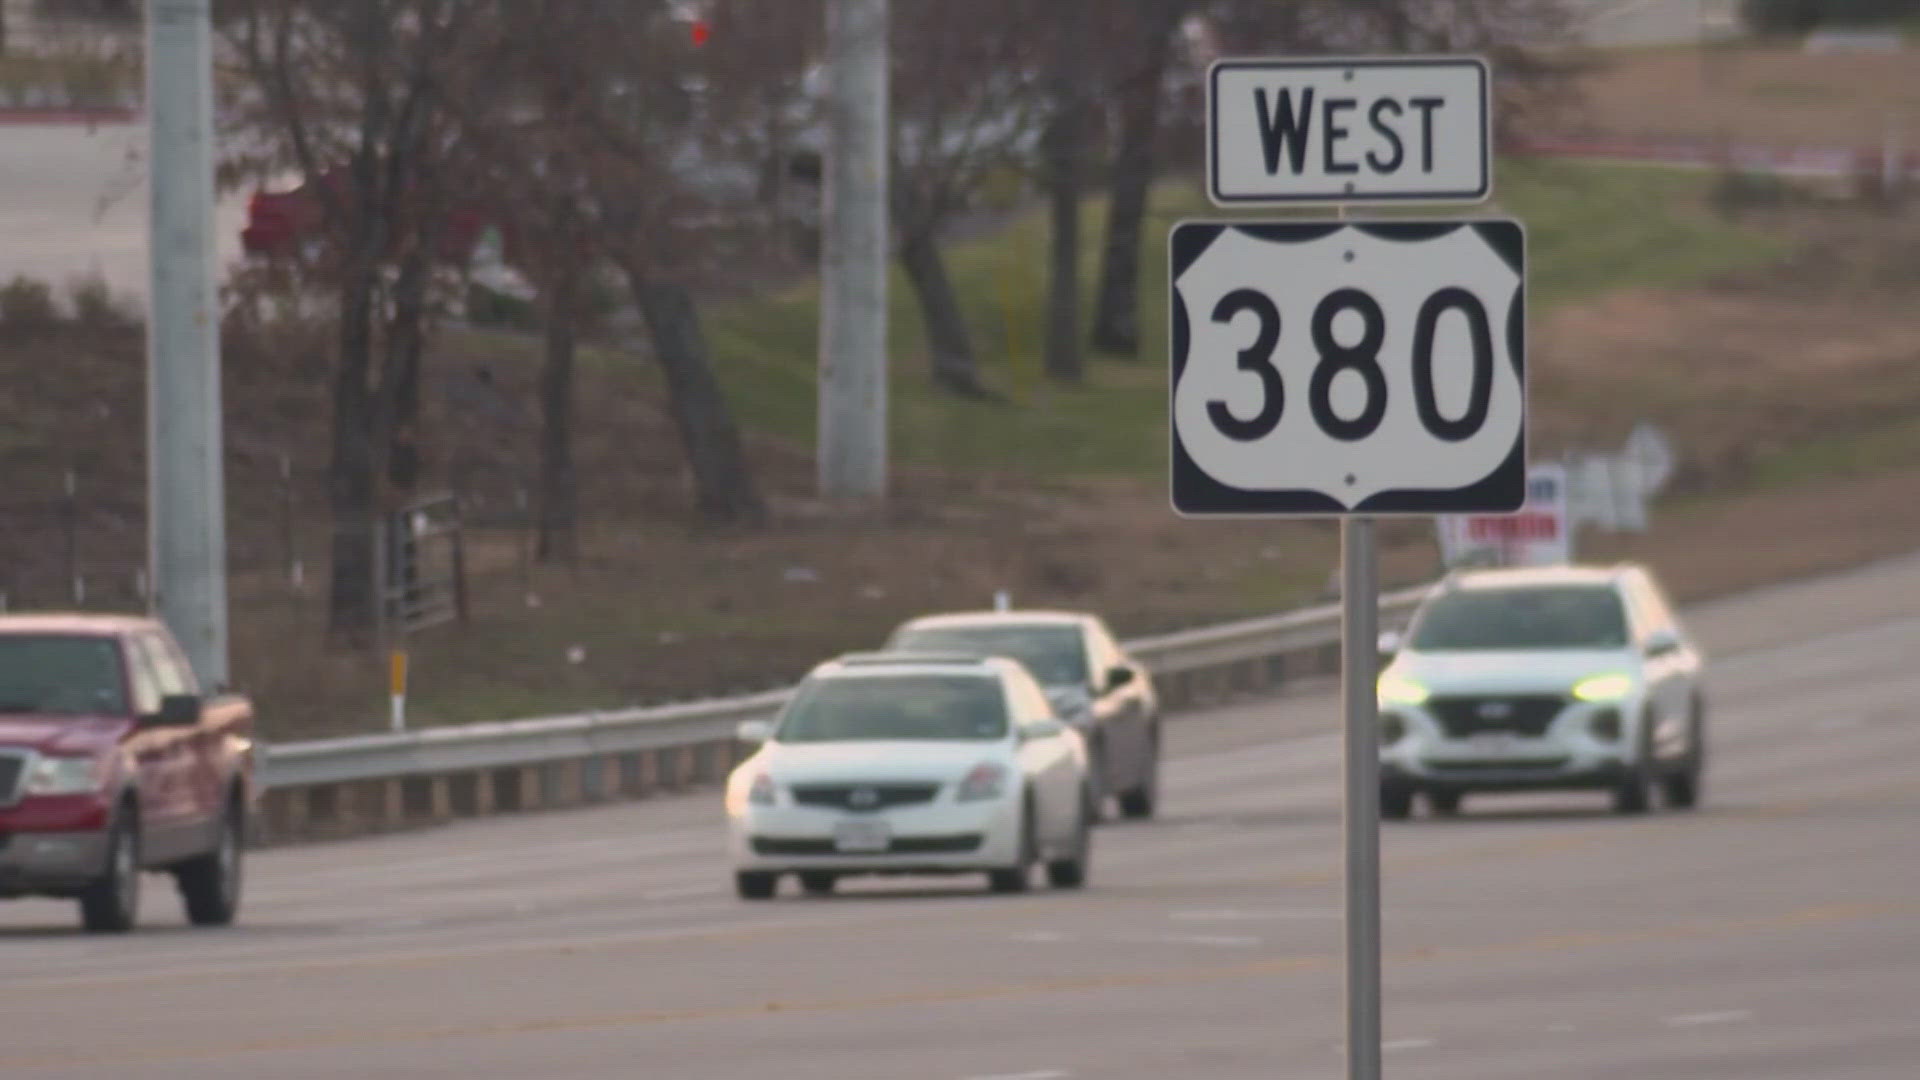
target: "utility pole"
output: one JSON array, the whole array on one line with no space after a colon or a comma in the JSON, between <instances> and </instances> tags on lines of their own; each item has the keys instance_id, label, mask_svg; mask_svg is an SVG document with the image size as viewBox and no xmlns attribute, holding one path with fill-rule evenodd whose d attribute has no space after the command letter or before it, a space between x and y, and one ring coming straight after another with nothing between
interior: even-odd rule
<instances>
[{"instance_id":1,"label":"utility pole","mask_svg":"<svg viewBox=\"0 0 1920 1080\"><path fill-rule=\"evenodd\" d=\"M228 686L226 555L219 325L213 219L214 167L210 0L147 0L147 105L150 145L150 308L148 320L149 552L155 609L183 645L203 685L211 689Z\"/></svg>"},{"instance_id":2,"label":"utility pole","mask_svg":"<svg viewBox=\"0 0 1920 1080\"><path fill-rule=\"evenodd\" d=\"M888 0L827 0L829 136L823 198L822 296L820 317L817 448L820 492L827 499L875 499L885 496L887 480L887 274L889 261L888 142L889 79Z\"/></svg>"}]
</instances>

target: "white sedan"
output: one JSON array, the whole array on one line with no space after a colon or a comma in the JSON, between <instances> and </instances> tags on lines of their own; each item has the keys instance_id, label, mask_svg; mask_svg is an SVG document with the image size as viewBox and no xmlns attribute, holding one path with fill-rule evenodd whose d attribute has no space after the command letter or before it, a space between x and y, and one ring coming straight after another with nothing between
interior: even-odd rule
<instances>
[{"instance_id":1,"label":"white sedan","mask_svg":"<svg viewBox=\"0 0 1920 1080\"><path fill-rule=\"evenodd\" d=\"M1086 742L1059 720L1033 676L1014 659L888 653L848 656L824 663L808 675L775 722L741 724L740 738L762 745L728 777L725 798L737 891L744 900L773 897L782 874L795 872L807 893L829 894L842 876L986 873L994 892L1022 892L1039 864L1055 887L1080 887L1086 880L1091 848L1092 799Z\"/></svg>"}]
</instances>

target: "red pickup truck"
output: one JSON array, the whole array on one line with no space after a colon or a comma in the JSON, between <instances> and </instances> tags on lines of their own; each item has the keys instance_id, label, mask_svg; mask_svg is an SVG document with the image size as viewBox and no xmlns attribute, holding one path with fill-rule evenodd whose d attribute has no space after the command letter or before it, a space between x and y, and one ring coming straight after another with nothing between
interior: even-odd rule
<instances>
[{"instance_id":1,"label":"red pickup truck","mask_svg":"<svg viewBox=\"0 0 1920 1080\"><path fill-rule=\"evenodd\" d=\"M203 697L195 673L171 634L158 621L134 616L60 615L0 615L0 899L37 895L76 899L88 931L126 931L138 921L141 871L165 871L174 875L190 922L199 925L229 925L239 908L242 852L254 796L253 707L237 696Z\"/></svg>"}]
</instances>

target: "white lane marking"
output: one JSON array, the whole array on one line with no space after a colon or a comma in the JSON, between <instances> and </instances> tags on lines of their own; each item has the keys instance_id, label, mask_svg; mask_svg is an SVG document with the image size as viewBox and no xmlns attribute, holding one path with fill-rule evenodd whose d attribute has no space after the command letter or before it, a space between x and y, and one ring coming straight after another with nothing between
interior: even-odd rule
<instances>
[{"instance_id":1,"label":"white lane marking","mask_svg":"<svg viewBox=\"0 0 1920 1080\"><path fill-rule=\"evenodd\" d=\"M994 1074L980 1075L966 1078L966 1080L1064 1080L1073 1074L1059 1070L1042 1070L1019 1073L1007 1074Z\"/></svg>"},{"instance_id":2,"label":"white lane marking","mask_svg":"<svg viewBox=\"0 0 1920 1080\"><path fill-rule=\"evenodd\" d=\"M1676 1028L1702 1026L1715 1024L1739 1022L1750 1019L1752 1015L1749 1010L1729 1010L1723 1011L1680 1015L1668 1017L1664 1022L1667 1026Z\"/></svg>"},{"instance_id":3,"label":"white lane marking","mask_svg":"<svg viewBox=\"0 0 1920 1080\"><path fill-rule=\"evenodd\" d=\"M1025 943L1056 943L1065 941L1069 938L1063 933L1048 931L1032 931L1013 934L1012 940Z\"/></svg>"},{"instance_id":4,"label":"white lane marking","mask_svg":"<svg viewBox=\"0 0 1920 1080\"><path fill-rule=\"evenodd\" d=\"M1275 909L1241 910L1183 910L1171 912L1168 917L1175 921L1198 922L1225 922L1300 919L1327 919L1340 917L1340 913L1331 910L1309 909Z\"/></svg>"},{"instance_id":5,"label":"white lane marking","mask_svg":"<svg viewBox=\"0 0 1920 1080\"><path fill-rule=\"evenodd\" d=\"M1428 1048L1436 1045L1436 1041L1429 1038L1409 1038L1387 1041L1383 1043L1382 1048L1384 1052L1389 1053Z\"/></svg>"},{"instance_id":6,"label":"white lane marking","mask_svg":"<svg viewBox=\"0 0 1920 1080\"><path fill-rule=\"evenodd\" d=\"M1139 944L1168 944L1239 948L1256 946L1263 943L1264 938L1247 936L1205 935L1193 934L1111 934L1113 940Z\"/></svg>"}]
</instances>

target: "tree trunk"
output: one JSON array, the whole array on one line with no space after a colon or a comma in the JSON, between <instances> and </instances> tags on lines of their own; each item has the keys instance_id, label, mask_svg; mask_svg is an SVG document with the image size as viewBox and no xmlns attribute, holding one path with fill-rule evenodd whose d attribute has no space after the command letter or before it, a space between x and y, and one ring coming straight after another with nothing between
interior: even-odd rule
<instances>
[{"instance_id":1,"label":"tree trunk","mask_svg":"<svg viewBox=\"0 0 1920 1080\"><path fill-rule=\"evenodd\" d=\"M935 237L926 231L914 230L902 237L901 262L920 306L931 356L932 373L935 383L943 389L973 397L989 397L981 380L971 346L968 328Z\"/></svg>"},{"instance_id":2,"label":"tree trunk","mask_svg":"<svg viewBox=\"0 0 1920 1080\"><path fill-rule=\"evenodd\" d=\"M710 366L695 307L686 288L678 284L649 282L636 266L622 266L652 338L654 351L666 377L670 410L680 434L694 482L697 508L709 521L757 525L767 517L725 396Z\"/></svg>"},{"instance_id":3,"label":"tree trunk","mask_svg":"<svg viewBox=\"0 0 1920 1080\"><path fill-rule=\"evenodd\" d=\"M1080 332L1079 271L1080 217L1082 193L1081 158L1083 135L1083 107L1069 80L1064 79L1060 99L1045 135L1051 225L1045 366L1048 376L1057 381L1076 385L1083 380L1084 370Z\"/></svg>"},{"instance_id":4,"label":"tree trunk","mask_svg":"<svg viewBox=\"0 0 1920 1080\"><path fill-rule=\"evenodd\" d=\"M1121 131L1110 177L1110 201L1091 338L1094 349L1108 355L1138 357L1139 348L1138 307L1139 264L1144 222L1155 171L1155 150L1159 132L1163 82L1175 34L1188 0L1147 0L1135 16L1140 19L1140 63L1136 68L1122 72L1117 89L1121 105Z\"/></svg>"},{"instance_id":5,"label":"tree trunk","mask_svg":"<svg viewBox=\"0 0 1920 1080\"><path fill-rule=\"evenodd\" d=\"M542 424L541 459L536 558L542 562L573 562L577 556L577 491L571 440L576 307L579 267L563 259L552 274L546 306L546 354L541 380Z\"/></svg>"},{"instance_id":6,"label":"tree trunk","mask_svg":"<svg viewBox=\"0 0 1920 1080\"><path fill-rule=\"evenodd\" d=\"M370 249L357 255L348 269L341 286L340 349L335 375L329 488L332 523L329 628L333 634L351 643L361 643L377 623L373 576L376 537L375 402L371 387L373 260Z\"/></svg>"},{"instance_id":7,"label":"tree trunk","mask_svg":"<svg viewBox=\"0 0 1920 1080\"><path fill-rule=\"evenodd\" d=\"M394 288L393 317L387 338L387 356L383 373L388 411L386 475L396 490L411 491L419 481L422 465L420 445L422 359L426 334L426 297L430 274L430 258L424 242L404 256Z\"/></svg>"}]
</instances>

